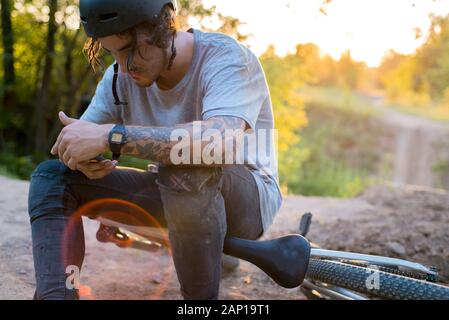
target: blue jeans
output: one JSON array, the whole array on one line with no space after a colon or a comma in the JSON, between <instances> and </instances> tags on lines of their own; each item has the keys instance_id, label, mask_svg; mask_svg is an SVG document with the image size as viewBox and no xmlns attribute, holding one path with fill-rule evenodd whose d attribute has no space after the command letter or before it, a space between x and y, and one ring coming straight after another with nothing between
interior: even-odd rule
<instances>
[{"instance_id":1,"label":"blue jeans","mask_svg":"<svg viewBox=\"0 0 449 320\"><path fill-rule=\"evenodd\" d=\"M127 201L139 206L148 212L163 226L168 228L174 263L184 299L218 299L221 268L221 257L225 235L248 239L258 239L263 233L262 223L257 185L252 175L246 167L240 165L210 168L190 167L161 167L158 174L133 170L129 168L118 168L102 179L91 180L79 171L73 171L57 160L49 160L40 164L32 174L29 193L29 212L32 232L33 252L36 280L35 299L78 299L78 290L66 288L66 267L70 265L78 266L81 271L85 251L83 227L81 216L74 214L79 207L98 199L113 198Z\"/></svg>"}]
</instances>

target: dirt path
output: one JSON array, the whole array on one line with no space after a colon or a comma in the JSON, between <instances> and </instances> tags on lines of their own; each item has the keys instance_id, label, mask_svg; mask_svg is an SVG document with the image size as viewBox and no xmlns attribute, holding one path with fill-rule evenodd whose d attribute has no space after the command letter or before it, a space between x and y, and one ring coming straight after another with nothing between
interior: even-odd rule
<instances>
[{"instance_id":1,"label":"dirt path","mask_svg":"<svg viewBox=\"0 0 449 320\"><path fill-rule=\"evenodd\" d=\"M392 128L395 133L394 150L393 177L393 182L397 185L411 184L432 187L441 187L441 179L438 174L433 170L433 166L441 161L449 161L449 144L443 144L449 140L449 124L402 113L386 106L383 97L371 97L372 103L375 109L379 110L386 125Z\"/></svg>"},{"instance_id":2,"label":"dirt path","mask_svg":"<svg viewBox=\"0 0 449 320\"><path fill-rule=\"evenodd\" d=\"M94 238L99 223L84 218L84 225L86 240L86 255L81 277L85 299L181 299L178 284L171 258L165 250L155 254L140 251L132 249L120 249L112 244L101 244ZM30 233L27 210L27 204L28 182L13 180L0 176L0 258L0 299L29 299L33 296L35 282ZM243 261L239 267L238 272L222 279L220 299L304 299L297 289L287 290L279 287L261 271L252 265Z\"/></svg>"},{"instance_id":3,"label":"dirt path","mask_svg":"<svg viewBox=\"0 0 449 320\"><path fill-rule=\"evenodd\" d=\"M386 255L405 258L438 266L443 270L443 279L449 282L449 194L443 191L410 187L393 189L383 186L370 189L360 197L353 199L342 199L293 196L287 197L274 225L270 229L265 238L270 238L296 232L301 214L308 211L315 213L309 239L327 248ZM96 222L85 220L86 248L86 257L81 279L85 299L180 299L178 284L170 256L164 251L152 254L131 249L120 249L111 244L102 244L95 241ZM0 299L31 299L34 288L34 272L27 209L28 182L8 179L0 176L0 283ZM261 271L252 265L243 261L236 272L222 279L220 299L305 299L298 289L284 289L279 287Z\"/></svg>"}]
</instances>

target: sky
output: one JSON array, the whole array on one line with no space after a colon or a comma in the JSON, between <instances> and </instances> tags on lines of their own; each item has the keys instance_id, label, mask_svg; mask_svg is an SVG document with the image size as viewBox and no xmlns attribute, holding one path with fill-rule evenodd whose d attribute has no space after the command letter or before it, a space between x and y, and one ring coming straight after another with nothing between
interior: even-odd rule
<instances>
[{"instance_id":1,"label":"sky","mask_svg":"<svg viewBox=\"0 0 449 320\"><path fill-rule=\"evenodd\" d=\"M203 0L204 6L209 7L216 4L218 12L236 17L246 24L240 29L253 35L246 44L258 55L262 54L271 43L276 47L276 53L282 56L290 52L294 52L295 44L313 42L322 49L323 53L330 54L333 58L338 59L343 51L349 49L355 61L365 61L369 66L374 67L379 65L386 51L392 49L403 54L410 54L424 42L430 23L429 14L445 15L449 13L449 0L334 0L325 7L328 15L324 15L319 12L323 0ZM423 32L424 37L416 40L414 28L420 28Z\"/></svg>"}]
</instances>

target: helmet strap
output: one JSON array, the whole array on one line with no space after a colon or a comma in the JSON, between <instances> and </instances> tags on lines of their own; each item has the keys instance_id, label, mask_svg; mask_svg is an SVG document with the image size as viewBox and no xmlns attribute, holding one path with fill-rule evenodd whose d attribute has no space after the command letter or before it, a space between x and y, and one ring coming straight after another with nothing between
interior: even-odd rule
<instances>
[{"instance_id":1,"label":"helmet strap","mask_svg":"<svg viewBox=\"0 0 449 320\"><path fill-rule=\"evenodd\" d=\"M172 68L174 60L176 57L177 53L175 45L175 39L176 31L174 31L172 40L171 51L171 55L167 68L168 72Z\"/></svg>"},{"instance_id":2,"label":"helmet strap","mask_svg":"<svg viewBox=\"0 0 449 320\"><path fill-rule=\"evenodd\" d=\"M115 102L113 103L117 106L121 106L119 105L125 106L129 103L120 101L117 91L117 87L118 71L119 67L118 63L115 63L114 66L114 74L112 84L112 90Z\"/></svg>"}]
</instances>

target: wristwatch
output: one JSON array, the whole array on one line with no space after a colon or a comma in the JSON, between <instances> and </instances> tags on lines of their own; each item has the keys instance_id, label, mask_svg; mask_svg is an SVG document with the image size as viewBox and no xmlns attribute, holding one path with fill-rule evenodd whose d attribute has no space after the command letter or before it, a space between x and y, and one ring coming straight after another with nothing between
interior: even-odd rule
<instances>
[{"instance_id":1,"label":"wristwatch","mask_svg":"<svg viewBox=\"0 0 449 320\"><path fill-rule=\"evenodd\" d=\"M112 130L109 133L109 138L108 140L111 152L112 152L112 158L113 160L117 160L120 158L121 150L123 146L126 142L127 141L126 137L126 133L125 126L121 124L119 124L114 126Z\"/></svg>"}]
</instances>

